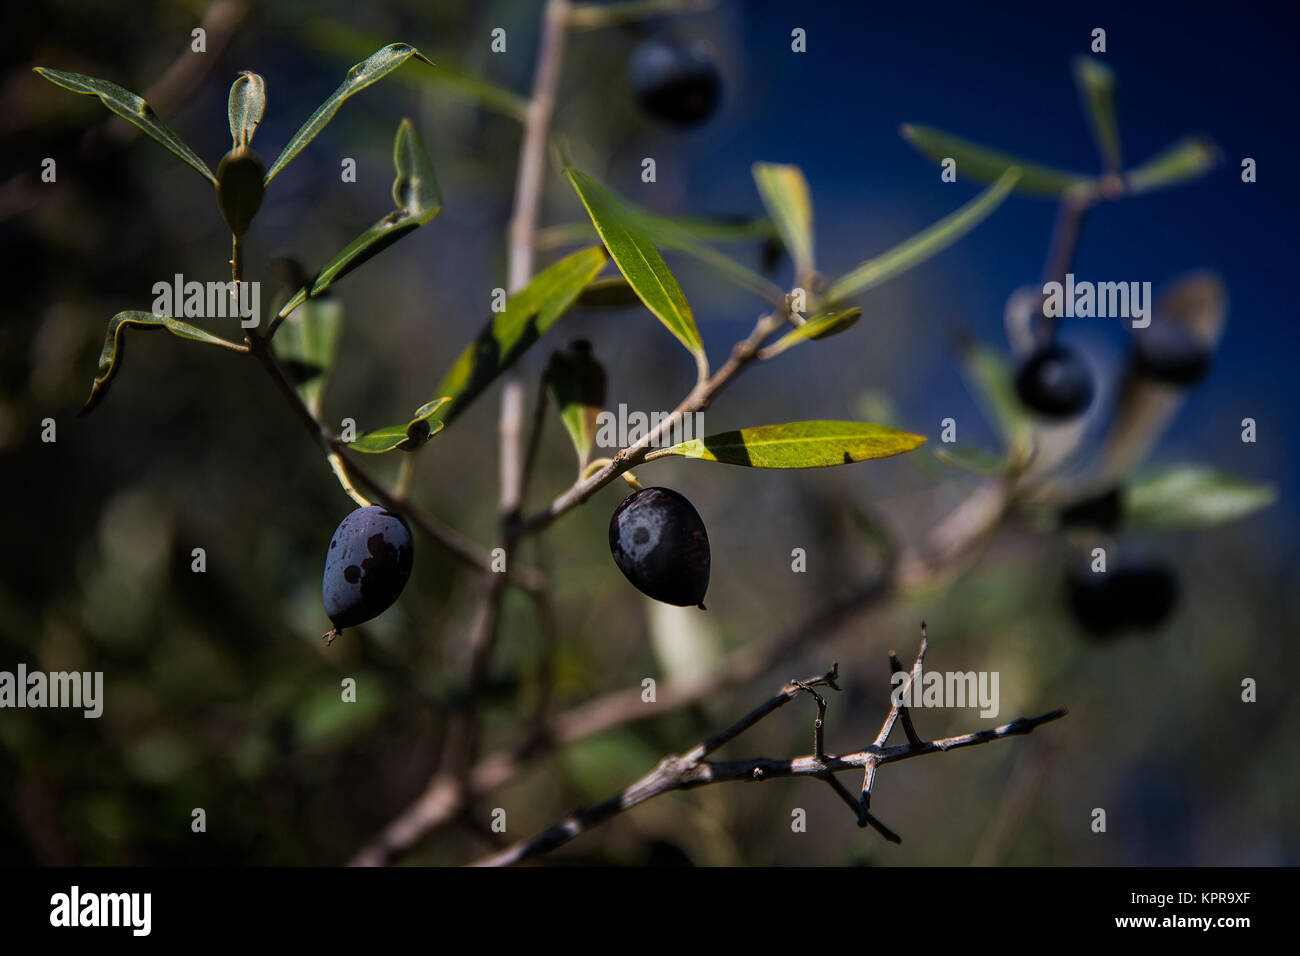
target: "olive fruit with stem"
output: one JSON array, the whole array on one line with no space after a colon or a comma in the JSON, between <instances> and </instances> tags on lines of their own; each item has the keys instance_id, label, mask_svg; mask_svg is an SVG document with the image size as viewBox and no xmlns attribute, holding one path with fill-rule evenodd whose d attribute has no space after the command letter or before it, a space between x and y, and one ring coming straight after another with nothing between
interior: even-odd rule
<instances>
[{"instance_id":1,"label":"olive fruit with stem","mask_svg":"<svg viewBox=\"0 0 1300 956\"><path fill-rule=\"evenodd\" d=\"M378 616L395 602L409 579L413 562L413 539L409 525L402 515L379 506L372 505L356 509L344 518L332 536L327 554L322 584L323 604L334 627L324 637L329 643L346 627L356 626Z\"/></svg>"}]
</instances>

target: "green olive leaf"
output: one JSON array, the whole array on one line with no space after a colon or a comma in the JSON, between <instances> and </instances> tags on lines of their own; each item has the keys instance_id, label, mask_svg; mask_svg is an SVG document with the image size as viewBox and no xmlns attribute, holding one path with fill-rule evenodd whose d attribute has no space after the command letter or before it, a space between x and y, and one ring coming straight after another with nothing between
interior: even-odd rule
<instances>
[{"instance_id":1,"label":"green olive leaf","mask_svg":"<svg viewBox=\"0 0 1300 956\"><path fill-rule=\"evenodd\" d=\"M172 130L162 121L144 99L110 81L65 71L37 67L33 70L57 86L79 93L97 96L108 109L130 122L170 150L215 185L216 177L199 156Z\"/></svg>"},{"instance_id":2,"label":"green olive leaf","mask_svg":"<svg viewBox=\"0 0 1300 956\"><path fill-rule=\"evenodd\" d=\"M1065 171L1038 164L973 143L932 127L914 124L904 124L900 129L901 134L917 149L938 164L949 157L956 161L956 174L959 179L969 178L982 183L991 183L997 180L1011 167L1017 167L1023 172L1015 188L1019 193L1045 197L1059 197L1069 190L1090 182L1090 177L1080 173Z\"/></svg>"},{"instance_id":3,"label":"green olive leaf","mask_svg":"<svg viewBox=\"0 0 1300 956\"><path fill-rule=\"evenodd\" d=\"M566 312L586 286L605 266L607 257L603 247L593 246L571 254L538 273L523 289L508 298L504 311L495 315L474 340L465 348L437 388L436 394L449 397L450 403L443 412L442 420L449 423L511 365Z\"/></svg>"},{"instance_id":4,"label":"green olive leaf","mask_svg":"<svg viewBox=\"0 0 1300 956\"><path fill-rule=\"evenodd\" d=\"M580 470L586 465L595 439L598 415L605 408L606 392L606 376L603 368L592 354L590 344L583 339L570 344L568 349L553 354L544 374L545 382L575 449Z\"/></svg>"},{"instance_id":5,"label":"green olive leaf","mask_svg":"<svg viewBox=\"0 0 1300 956\"><path fill-rule=\"evenodd\" d=\"M894 456L913 450L927 440L923 437L875 424L843 421L806 421L784 424L763 426L722 433L700 439L692 439L646 455L647 461L670 455L759 468L786 469L826 467Z\"/></svg>"},{"instance_id":6,"label":"green olive leaf","mask_svg":"<svg viewBox=\"0 0 1300 956\"><path fill-rule=\"evenodd\" d=\"M933 449L936 458L963 471L985 476L993 476L1005 474L1011 465L1008 459L980 446L967 444L945 444Z\"/></svg>"},{"instance_id":7,"label":"green olive leaf","mask_svg":"<svg viewBox=\"0 0 1300 956\"><path fill-rule=\"evenodd\" d=\"M414 451L443 429L445 421L432 419L435 413L452 400L448 397L443 397L420 406L408 423L386 426L366 433L346 444L348 448L361 453L374 454L384 453L395 450Z\"/></svg>"},{"instance_id":8,"label":"green olive leaf","mask_svg":"<svg viewBox=\"0 0 1300 956\"><path fill-rule=\"evenodd\" d=\"M760 357L766 359L773 357L802 342L827 338L845 331L857 322L863 312L859 307L846 309L825 311L809 317L804 324L791 330L771 345L761 350Z\"/></svg>"},{"instance_id":9,"label":"green olive leaf","mask_svg":"<svg viewBox=\"0 0 1300 956\"><path fill-rule=\"evenodd\" d=\"M233 145L232 150L245 149L249 147L264 113L266 102L266 92L265 81L260 75L245 70L238 77L231 88L228 100L228 113Z\"/></svg>"},{"instance_id":10,"label":"green olive leaf","mask_svg":"<svg viewBox=\"0 0 1300 956\"><path fill-rule=\"evenodd\" d=\"M1031 439L1032 425L1015 391L1013 371L1009 362L1002 354L987 346L971 343L963 352L963 369L968 387L979 402L986 416L999 432L1006 448L1018 448Z\"/></svg>"},{"instance_id":11,"label":"green olive leaf","mask_svg":"<svg viewBox=\"0 0 1300 956\"><path fill-rule=\"evenodd\" d=\"M754 163L752 173L763 202L795 264L798 274L809 274L813 268L813 212L809 187L798 166L764 163Z\"/></svg>"},{"instance_id":12,"label":"green olive leaf","mask_svg":"<svg viewBox=\"0 0 1300 956\"><path fill-rule=\"evenodd\" d=\"M79 413L84 414L93 409L104 397L112 380L119 371L125 352L125 333L130 327L145 330L164 329L179 337L240 352L244 351L244 346L212 334L200 328L173 318L140 311L123 311L114 316L110 321L90 394Z\"/></svg>"},{"instance_id":13,"label":"green olive leaf","mask_svg":"<svg viewBox=\"0 0 1300 956\"><path fill-rule=\"evenodd\" d=\"M321 132L348 98L382 78L413 57L431 66L432 62L414 47L404 43L392 43L378 50L349 70L344 81L308 119L285 147L266 174L264 182L268 183L304 148Z\"/></svg>"},{"instance_id":14,"label":"green olive leaf","mask_svg":"<svg viewBox=\"0 0 1300 956\"><path fill-rule=\"evenodd\" d=\"M1125 180L1130 193L1139 194L1169 187L1202 176L1220 162L1220 152L1213 142L1203 137L1193 136L1178 141L1125 174Z\"/></svg>"},{"instance_id":15,"label":"green olive leaf","mask_svg":"<svg viewBox=\"0 0 1300 956\"><path fill-rule=\"evenodd\" d=\"M339 253L320 271L309 285L303 285L278 314L285 317L310 297L317 296L335 282L413 230L427 223L441 211L442 201L434 167L421 139L409 119L403 119L399 126L394 145L394 164L397 172L391 192L396 208L365 231Z\"/></svg>"},{"instance_id":16,"label":"green olive leaf","mask_svg":"<svg viewBox=\"0 0 1300 956\"><path fill-rule=\"evenodd\" d=\"M435 71L421 71L417 74L401 74L395 79L410 86L424 88L431 84L473 101L484 108L522 122L527 118L528 100L510 91L440 59ZM313 20L304 27L303 36L305 42L318 49L349 57L361 56L373 49L379 41L372 36L359 35L351 26L345 27L323 20Z\"/></svg>"},{"instance_id":17,"label":"green olive leaf","mask_svg":"<svg viewBox=\"0 0 1300 956\"><path fill-rule=\"evenodd\" d=\"M960 208L914 236L877 257L864 262L835 281L825 294L824 301L837 302L872 288L934 256L960 239L990 215L1007 197L1021 177L1020 169L1013 167L1004 171L993 184Z\"/></svg>"},{"instance_id":18,"label":"green olive leaf","mask_svg":"<svg viewBox=\"0 0 1300 956\"><path fill-rule=\"evenodd\" d=\"M1277 497L1277 489L1223 474L1205 466L1188 465L1175 467L1132 481L1124 490L1123 514L1125 525L1166 529L1177 529L1205 527L1238 520L1274 503Z\"/></svg>"},{"instance_id":19,"label":"green olive leaf","mask_svg":"<svg viewBox=\"0 0 1300 956\"><path fill-rule=\"evenodd\" d=\"M704 348L690 307L676 280L653 243L639 227L637 216L626 208L622 202L594 179L576 168L570 167L566 171L611 257L644 304L661 322L700 362L704 361Z\"/></svg>"},{"instance_id":20,"label":"green olive leaf","mask_svg":"<svg viewBox=\"0 0 1300 956\"><path fill-rule=\"evenodd\" d=\"M1121 167L1120 141L1114 103L1115 76L1112 70L1097 58L1081 55L1075 59L1073 66L1076 83L1083 101L1093 135L1106 168L1111 171L1118 171Z\"/></svg>"},{"instance_id":21,"label":"green olive leaf","mask_svg":"<svg viewBox=\"0 0 1300 956\"><path fill-rule=\"evenodd\" d=\"M285 319L272 343L272 348L285 374L313 414L320 415L324 390L335 359L343 322L343 305L338 299L326 294L309 300ZM290 289L295 289L303 283L302 268L295 263L286 263L291 270Z\"/></svg>"}]
</instances>

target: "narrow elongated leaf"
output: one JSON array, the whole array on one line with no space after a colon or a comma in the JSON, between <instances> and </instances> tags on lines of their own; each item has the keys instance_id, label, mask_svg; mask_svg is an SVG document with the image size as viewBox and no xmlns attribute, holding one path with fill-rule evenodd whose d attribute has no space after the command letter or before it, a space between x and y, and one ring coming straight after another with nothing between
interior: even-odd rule
<instances>
[{"instance_id":1,"label":"narrow elongated leaf","mask_svg":"<svg viewBox=\"0 0 1300 956\"><path fill-rule=\"evenodd\" d=\"M555 353L548 364L545 374L546 385L574 446L580 470L587 464L596 434L598 414L604 409L606 396L606 377L603 367L592 355L590 343L579 340L572 343L567 350Z\"/></svg>"},{"instance_id":2,"label":"narrow elongated leaf","mask_svg":"<svg viewBox=\"0 0 1300 956\"><path fill-rule=\"evenodd\" d=\"M704 242L736 242L772 238L778 235L773 223L765 217L728 217L710 218L687 216L663 216L625 202L626 207L634 210L657 236L673 234ZM599 236L593 224L588 220L548 226L538 231L537 249L550 249L587 242Z\"/></svg>"},{"instance_id":3,"label":"narrow elongated leaf","mask_svg":"<svg viewBox=\"0 0 1300 956\"><path fill-rule=\"evenodd\" d=\"M605 250L597 245L569 255L537 274L529 284L508 299L505 310L497 314L460 355L435 391L451 399L444 409L440 419L449 423L562 316L586 286L604 267L607 261Z\"/></svg>"},{"instance_id":4,"label":"narrow elongated leaf","mask_svg":"<svg viewBox=\"0 0 1300 956\"><path fill-rule=\"evenodd\" d=\"M1169 187L1202 176L1219 162L1220 154L1213 142L1202 137L1189 137L1176 142L1150 159L1127 172L1125 178L1130 193L1138 194Z\"/></svg>"},{"instance_id":5,"label":"narrow elongated leaf","mask_svg":"<svg viewBox=\"0 0 1300 956\"><path fill-rule=\"evenodd\" d=\"M923 437L874 424L842 421L806 421L744 429L686 441L647 455L647 461L670 455L761 468L783 469L825 467L894 456L913 450L927 440Z\"/></svg>"},{"instance_id":6,"label":"narrow elongated leaf","mask_svg":"<svg viewBox=\"0 0 1300 956\"><path fill-rule=\"evenodd\" d=\"M432 62L414 47L404 43L392 43L376 51L363 61L356 64L350 69L344 81L324 103L313 113L285 147L266 174L265 182L269 183L304 147L321 132L348 98L382 78L412 57L432 66Z\"/></svg>"},{"instance_id":7,"label":"narrow elongated leaf","mask_svg":"<svg viewBox=\"0 0 1300 956\"><path fill-rule=\"evenodd\" d=\"M325 295L308 301L285 320L273 340L273 349L283 370L311 411L319 417L324 389L335 358L343 321L343 306L337 299ZM290 288L300 285L302 281L299 277ZM299 266L295 271L302 273Z\"/></svg>"},{"instance_id":8,"label":"narrow elongated leaf","mask_svg":"<svg viewBox=\"0 0 1300 956\"><path fill-rule=\"evenodd\" d=\"M699 360L704 354L703 345L689 305L676 280L652 242L639 228L635 214L628 211L621 201L590 176L571 166L566 172L615 263L646 306Z\"/></svg>"},{"instance_id":9,"label":"narrow elongated leaf","mask_svg":"<svg viewBox=\"0 0 1300 956\"><path fill-rule=\"evenodd\" d=\"M157 115L144 99L110 81L65 71L36 67L34 71L57 85L74 92L97 96L108 109L130 122L170 150L215 185L217 179L201 158L169 127Z\"/></svg>"},{"instance_id":10,"label":"narrow elongated leaf","mask_svg":"<svg viewBox=\"0 0 1300 956\"><path fill-rule=\"evenodd\" d=\"M1204 527L1237 520L1274 503L1277 495L1276 488L1232 477L1203 466L1179 466L1133 482L1125 489L1123 511L1126 525L1172 529Z\"/></svg>"},{"instance_id":11,"label":"narrow elongated leaf","mask_svg":"<svg viewBox=\"0 0 1300 956\"><path fill-rule=\"evenodd\" d=\"M1084 174L1061 170L1035 163L967 141L935 128L913 124L906 124L901 127L901 134L925 155L939 164L947 157L956 160L956 174L958 179L969 178L982 183L994 183L1008 168L1017 167L1023 172L1016 188L1019 193L1047 197L1059 197L1068 190L1088 182L1090 178Z\"/></svg>"},{"instance_id":12,"label":"narrow elongated leaf","mask_svg":"<svg viewBox=\"0 0 1300 956\"><path fill-rule=\"evenodd\" d=\"M511 91L470 73L440 57L435 71L419 71L415 75L402 74L395 78L409 86L422 88L432 84L474 101L483 107L521 122L526 119L528 110L527 100ZM307 24L303 33L305 41L314 47L348 57L356 57L376 48L378 40L372 36L359 35L352 27L344 27L322 20L315 20Z\"/></svg>"},{"instance_id":13,"label":"narrow elongated leaf","mask_svg":"<svg viewBox=\"0 0 1300 956\"><path fill-rule=\"evenodd\" d=\"M1008 470L1010 462L1006 458L977 445L964 444L960 445L942 445L934 449L935 457L961 470L976 474L988 476L1003 474Z\"/></svg>"},{"instance_id":14,"label":"narrow elongated leaf","mask_svg":"<svg viewBox=\"0 0 1300 956\"><path fill-rule=\"evenodd\" d=\"M1095 57L1081 56L1074 61L1074 74L1088 117L1089 122L1100 153L1108 171L1118 171L1121 167L1120 142L1114 103L1115 78L1112 70Z\"/></svg>"},{"instance_id":15,"label":"narrow elongated leaf","mask_svg":"<svg viewBox=\"0 0 1300 956\"><path fill-rule=\"evenodd\" d=\"M79 414L86 414L103 399L112 380L120 370L125 352L125 333L131 327L145 330L164 329L179 337L238 351L244 350L241 345L212 334L200 328L173 318L140 311L123 311L114 316L110 321L90 394Z\"/></svg>"},{"instance_id":16,"label":"narrow elongated leaf","mask_svg":"<svg viewBox=\"0 0 1300 956\"><path fill-rule=\"evenodd\" d=\"M956 242L991 214L1014 188L1022 174L1014 167L1003 172L996 182L958 210L890 250L861 264L834 282L825 295L826 302L837 302L876 286L932 257Z\"/></svg>"},{"instance_id":17,"label":"narrow elongated leaf","mask_svg":"<svg viewBox=\"0 0 1300 956\"><path fill-rule=\"evenodd\" d=\"M623 201L623 206L627 213L634 216L642 233L659 247L681 252L707 266L722 278L774 305L781 306L784 301L784 290L729 256L704 244L704 242L732 242L756 239L769 239L777 236L773 224L767 218L751 218L735 221L659 215ZM539 233L537 249L550 249L588 241L600 236L593 224L589 221L548 227Z\"/></svg>"},{"instance_id":18,"label":"narrow elongated leaf","mask_svg":"<svg viewBox=\"0 0 1300 956\"><path fill-rule=\"evenodd\" d=\"M229 121L233 144L232 151L249 147L265 110L266 100L266 89L264 80L260 75L246 71L241 73L232 86L229 94L228 107Z\"/></svg>"},{"instance_id":19,"label":"narrow elongated leaf","mask_svg":"<svg viewBox=\"0 0 1300 956\"><path fill-rule=\"evenodd\" d=\"M990 348L975 343L964 349L963 362L968 386L982 406L987 418L998 430L1005 444L1011 446L1025 440L1031 428L1030 422L1015 391L1012 368L1004 356Z\"/></svg>"},{"instance_id":20,"label":"narrow elongated leaf","mask_svg":"<svg viewBox=\"0 0 1300 956\"><path fill-rule=\"evenodd\" d=\"M386 453L393 450L414 451L443 429L445 422L434 418L435 413L452 400L448 397L443 397L429 402L417 409L408 423L386 426L366 433L347 444L349 448L358 452L370 454Z\"/></svg>"},{"instance_id":21,"label":"narrow elongated leaf","mask_svg":"<svg viewBox=\"0 0 1300 956\"><path fill-rule=\"evenodd\" d=\"M854 307L849 309L825 311L808 318L803 325L791 330L770 346L762 350L761 357L765 359L773 357L796 345L806 341L823 339L843 332L856 323L862 312L860 308Z\"/></svg>"},{"instance_id":22,"label":"narrow elongated leaf","mask_svg":"<svg viewBox=\"0 0 1300 956\"><path fill-rule=\"evenodd\" d=\"M800 274L809 273L813 267L812 201L807 183L798 166L756 163L752 167L753 176L763 202Z\"/></svg>"},{"instance_id":23,"label":"narrow elongated leaf","mask_svg":"<svg viewBox=\"0 0 1300 956\"><path fill-rule=\"evenodd\" d=\"M309 297L318 295L339 279L410 232L430 221L441 209L442 199L432 161L409 119L402 119L394 142L394 161L396 172L392 193L396 208L355 239L329 262L317 275L311 284L300 289L287 303L281 314L289 314Z\"/></svg>"}]
</instances>

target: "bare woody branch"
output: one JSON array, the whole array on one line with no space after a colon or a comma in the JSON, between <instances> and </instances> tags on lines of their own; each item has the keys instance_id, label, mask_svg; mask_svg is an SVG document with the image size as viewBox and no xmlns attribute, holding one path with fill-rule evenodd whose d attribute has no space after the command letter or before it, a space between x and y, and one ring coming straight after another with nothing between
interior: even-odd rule
<instances>
[{"instance_id":1,"label":"bare woody branch","mask_svg":"<svg viewBox=\"0 0 1300 956\"><path fill-rule=\"evenodd\" d=\"M873 781L876 767L928 754L953 750L1029 733L1041 725L1066 715L1064 707L1032 718L1021 718L995 728L927 741L918 738L896 746L887 746L887 738L903 708L896 702L875 741L862 751L835 756L824 753L822 731L827 702L814 688L825 685L833 687L838 668L834 666L824 675L789 682L774 696L726 729L681 755L665 757L653 771L598 805L579 811L530 840L523 841L482 860L476 865L505 866L543 855L629 809L666 792L737 780L759 782L778 777L809 776L827 780L859 817L859 826L871 825L893 843L901 839L867 812L833 776L847 769L864 769ZM806 691L818 701L814 753L791 759L755 758L732 761L709 761L704 758ZM908 683L919 675L927 643L924 638Z\"/></svg>"}]
</instances>

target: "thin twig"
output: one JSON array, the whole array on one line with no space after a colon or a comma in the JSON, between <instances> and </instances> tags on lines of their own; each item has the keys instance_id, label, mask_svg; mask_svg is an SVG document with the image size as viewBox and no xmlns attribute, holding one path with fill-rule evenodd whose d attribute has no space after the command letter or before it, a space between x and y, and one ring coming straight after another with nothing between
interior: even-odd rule
<instances>
[{"instance_id":1,"label":"thin twig","mask_svg":"<svg viewBox=\"0 0 1300 956\"><path fill-rule=\"evenodd\" d=\"M721 762L705 761L707 755L753 726L802 692L811 692L818 699L819 723L824 718L825 700L812 689L821 684L833 684L835 668L823 676L789 682L774 696L728 728L681 755L664 757L653 771L598 805L575 813L530 840L522 841L481 861L476 865L491 866L510 865L547 853L626 810L666 792L737 780L760 782L779 777L808 776L831 781L835 773L854 768L873 768L931 753L944 752L1032 732L1036 727L1066 715L1063 708L1031 718L1021 718L999 727L931 741L920 740L893 747L883 746L900 708L893 705L880 735L871 745L858 752L837 756L819 752L791 759L754 758ZM889 841L898 843L899 837L868 814L861 824L871 823ZM842 786L832 782L832 786L857 811L857 804ZM919 675L926 646L924 638L912 674Z\"/></svg>"}]
</instances>

